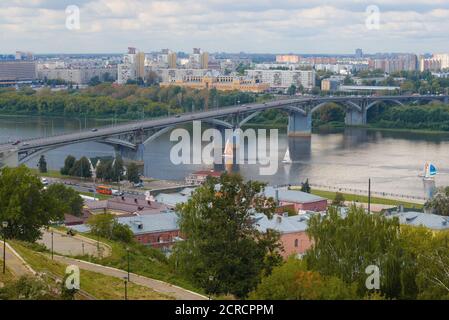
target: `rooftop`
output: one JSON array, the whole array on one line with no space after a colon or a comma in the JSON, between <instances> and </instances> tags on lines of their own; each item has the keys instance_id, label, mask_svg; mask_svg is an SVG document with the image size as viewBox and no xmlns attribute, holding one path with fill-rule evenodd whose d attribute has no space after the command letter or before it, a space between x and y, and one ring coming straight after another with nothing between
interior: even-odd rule
<instances>
[{"instance_id":1,"label":"rooftop","mask_svg":"<svg viewBox=\"0 0 449 320\"><path fill-rule=\"evenodd\" d=\"M315 195L299 191L293 190L288 190L288 188L276 188L269 186L265 188L264 193L266 197L270 197L275 198L276 196L276 190L278 190L278 200L282 201L294 203L308 203L326 200L326 199Z\"/></svg>"},{"instance_id":2,"label":"rooftop","mask_svg":"<svg viewBox=\"0 0 449 320\"><path fill-rule=\"evenodd\" d=\"M411 211L409 212L401 212L393 213L386 215L388 218L397 217L399 218L400 224L406 225L417 226L423 226L435 230L442 230L449 229L449 217L441 216L433 214L420 212L415 212Z\"/></svg>"}]
</instances>

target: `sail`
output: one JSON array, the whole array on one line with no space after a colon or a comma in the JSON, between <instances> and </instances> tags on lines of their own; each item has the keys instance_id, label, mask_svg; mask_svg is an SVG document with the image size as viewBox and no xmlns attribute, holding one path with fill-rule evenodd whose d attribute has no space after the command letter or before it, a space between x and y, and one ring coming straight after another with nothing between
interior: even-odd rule
<instances>
[{"instance_id":1,"label":"sail","mask_svg":"<svg viewBox=\"0 0 449 320\"><path fill-rule=\"evenodd\" d=\"M426 179L430 179L436 176L437 172L437 170L436 166L432 163L430 162L426 162L424 169L424 178Z\"/></svg>"},{"instance_id":2,"label":"sail","mask_svg":"<svg viewBox=\"0 0 449 320\"><path fill-rule=\"evenodd\" d=\"M222 156L227 157L233 157L233 145L230 139L228 139L225 146L224 155Z\"/></svg>"},{"instance_id":3,"label":"sail","mask_svg":"<svg viewBox=\"0 0 449 320\"><path fill-rule=\"evenodd\" d=\"M285 154L284 158L282 162L285 163L292 163L292 161L290 155L289 150L288 148Z\"/></svg>"}]
</instances>

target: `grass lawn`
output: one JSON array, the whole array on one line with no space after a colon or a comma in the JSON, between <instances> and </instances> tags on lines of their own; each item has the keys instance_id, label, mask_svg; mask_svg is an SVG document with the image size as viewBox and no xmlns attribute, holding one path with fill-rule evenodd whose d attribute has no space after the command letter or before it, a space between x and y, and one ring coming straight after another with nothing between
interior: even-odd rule
<instances>
[{"instance_id":1,"label":"grass lawn","mask_svg":"<svg viewBox=\"0 0 449 320\"><path fill-rule=\"evenodd\" d=\"M424 205L420 204L414 203L397 200L375 197L371 197L371 203L375 204L379 204L396 206L400 204L407 208L422 209ZM350 201L362 203L368 203L368 196L342 193L346 201ZM336 192L319 190L312 189L311 193L328 199L333 200L335 197Z\"/></svg>"},{"instance_id":2,"label":"grass lawn","mask_svg":"<svg viewBox=\"0 0 449 320\"><path fill-rule=\"evenodd\" d=\"M17 280L13 274L9 270L7 266L6 271L6 272L7 273L3 274L3 260L0 259L0 284L6 284L11 282L15 280Z\"/></svg>"},{"instance_id":3,"label":"grass lawn","mask_svg":"<svg viewBox=\"0 0 449 320\"><path fill-rule=\"evenodd\" d=\"M159 280L176 285L189 290L203 294L204 292L195 287L181 275L175 272L173 268L163 253L156 249L147 247L138 243L134 243L127 246L130 248L130 271L133 273ZM127 256L126 245L122 243L102 238L99 240L112 248L112 254L107 257L101 258L90 256L76 256L75 258L123 270L127 270ZM97 241L97 237L87 233L79 233L82 235Z\"/></svg>"},{"instance_id":4,"label":"grass lawn","mask_svg":"<svg viewBox=\"0 0 449 320\"><path fill-rule=\"evenodd\" d=\"M89 293L98 299L105 300L119 300L124 299L124 282L119 278L103 275L95 272L80 270L80 277L81 289ZM33 250L34 245L17 241L10 241L10 243L25 260L29 264L37 271L42 272L49 272L62 278L64 276L66 265L52 260L40 252ZM128 298L131 300L167 300L172 299L171 297L158 293L146 287L137 285L132 283L128 283Z\"/></svg>"},{"instance_id":5,"label":"grass lawn","mask_svg":"<svg viewBox=\"0 0 449 320\"><path fill-rule=\"evenodd\" d=\"M102 200L106 200L112 198L112 196L96 193L95 196L97 199ZM89 196L89 197L93 197L95 195L91 192L79 192L80 195Z\"/></svg>"}]
</instances>

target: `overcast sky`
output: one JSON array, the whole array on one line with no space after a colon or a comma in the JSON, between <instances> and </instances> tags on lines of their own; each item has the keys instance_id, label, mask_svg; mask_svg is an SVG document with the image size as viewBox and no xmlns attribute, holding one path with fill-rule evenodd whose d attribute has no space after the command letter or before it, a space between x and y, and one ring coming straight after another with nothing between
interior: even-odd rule
<instances>
[{"instance_id":1,"label":"overcast sky","mask_svg":"<svg viewBox=\"0 0 449 320\"><path fill-rule=\"evenodd\" d=\"M376 1L354 0L335 0L329 1L313 0L145 0L0 0L0 53L11 53L17 50L31 51L37 53L83 53L124 52L128 46L134 46L146 52L167 48L191 52L192 47L200 47L208 51L271 53L351 53L359 47L370 53L381 52L449 52L449 0L382 0ZM76 5L80 10L80 30L70 30L66 28L66 8L70 5ZM379 28L376 28L376 12L367 13L367 8L373 5L379 7Z\"/></svg>"}]
</instances>

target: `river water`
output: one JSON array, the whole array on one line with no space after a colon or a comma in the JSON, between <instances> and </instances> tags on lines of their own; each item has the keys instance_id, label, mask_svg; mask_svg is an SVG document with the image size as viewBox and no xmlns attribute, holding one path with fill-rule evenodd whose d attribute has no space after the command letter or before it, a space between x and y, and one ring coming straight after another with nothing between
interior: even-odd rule
<instances>
[{"instance_id":1,"label":"river water","mask_svg":"<svg viewBox=\"0 0 449 320\"><path fill-rule=\"evenodd\" d=\"M421 197L425 197L429 191L429 187L419 176L426 161L432 161L437 167L439 171L435 181L437 187L449 185L449 135L368 130L359 128L348 128L341 132L335 133L314 133L311 138L287 138L285 133L279 132L279 146L278 150L279 166L276 174L262 177L259 173L259 165L245 165L234 166L234 171L238 171L247 178L260 180L273 184L298 184L308 178L312 184L318 185L367 190L368 179L372 178L372 191L391 193ZM112 122L89 119L37 117L0 116L0 142L76 131L87 128L98 128L102 126L112 126ZM145 147L144 156L145 165L144 174L149 177L164 179L183 180L186 175L200 169L213 169L210 165L173 165L170 160L170 150L175 143L170 141L168 132L149 144ZM75 144L50 151L45 155L50 169L59 169L63 164L65 157L69 154L79 157L114 156L114 149L109 146L93 142ZM294 163L287 165L280 163L288 146ZM36 167L38 158L34 158L26 164L31 167Z\"/></svg>"}]
</instances>

